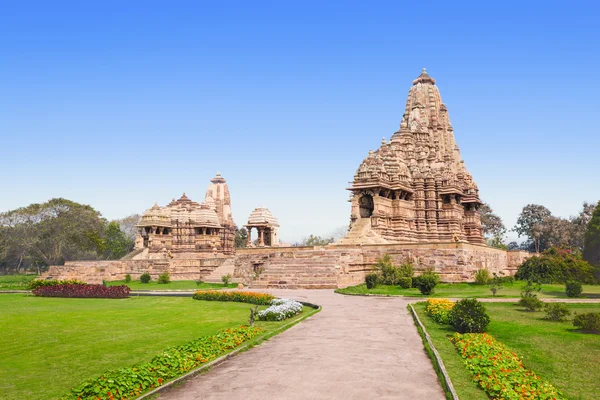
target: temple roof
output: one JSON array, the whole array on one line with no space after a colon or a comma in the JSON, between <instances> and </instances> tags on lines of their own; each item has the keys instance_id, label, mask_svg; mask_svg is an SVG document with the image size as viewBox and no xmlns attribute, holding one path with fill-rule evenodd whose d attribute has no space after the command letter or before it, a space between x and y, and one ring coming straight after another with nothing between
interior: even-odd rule
<instances>
[{"instance_id":1,"label":"temple roof","mask_svg":"<svg viewBox=\"0 0 600 400\"><path fill-rule=\"evenodd\" d=\"M246 225L253 226L258 226L256 225L265 226L280 226L278 221L267 208L263 207L259 207L254 209L250 215L248 219L248 224Z\"/></svg>"},{"instance_id":2,"label":"temple roof","mask_svg":"<svg viewBox=\"0 0 600 400\"><path fill-rule=\"evenodd\" d=\"M417 85L419 83L429 83L435 85L436 81L426 73L426 68L423 68L422 71L421 75L414 80L412 81L413 85Z\"/></svg>"}]
</instances>

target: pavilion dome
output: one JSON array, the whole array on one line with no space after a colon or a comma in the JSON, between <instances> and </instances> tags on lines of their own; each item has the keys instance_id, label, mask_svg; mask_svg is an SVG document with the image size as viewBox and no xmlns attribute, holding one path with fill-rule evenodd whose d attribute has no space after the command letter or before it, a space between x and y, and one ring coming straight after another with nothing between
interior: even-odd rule
<instances>
[{"instance_id":1,"label":"pavilion dome","mask_svg":"<svg viewBox=\"0 0 600 400\"><path fill-rule=\"evenodd\" d=\"M165 208L160 208L156 202L154 206L144 212L137 226L171 226L170 220L170 216L165 215Z\"/></svg>"},{"instance_id":2,"label":"pavilion dome","mask_svg":"<svg viewBox=\"0 0 600 400\"><path fill-rule=\"evenodd\" d=\"M276 226L280 226L278 221L267 208L263 207L259 207L254 209L250 215L248 219L248 225L261 225Z\"/></svg>"}]
</instances>

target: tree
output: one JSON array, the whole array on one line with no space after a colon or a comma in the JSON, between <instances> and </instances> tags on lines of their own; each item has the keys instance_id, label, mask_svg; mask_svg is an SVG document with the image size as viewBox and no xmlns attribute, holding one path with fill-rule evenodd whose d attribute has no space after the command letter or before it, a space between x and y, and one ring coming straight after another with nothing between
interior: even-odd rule
<instances>
[{"instance_id":1,"label":"tree","mask_svg":"<svg viewBox=\"0 0 600 400\"><path fill-rule=\"evenodd\" d=\"M543 250L548 247L546 244L542 235L541 225L546 217L551 217L551 212L546 207L534 204L530 204L525 206L522 211L513 230L520 236L526 236L532 244L536 252Z\"/></svg>"},{"instance_id":2,"label":"tree","mask_svg":"<svg viewBox=\"0 0 600 400\"><path fill-rule=\"evenodd\" d=\"M135 242L136 237L138 232L137 224L141 218L140 214L132 214L124 218L117 220L120 229L124 234L127 238Z\"/></svg>"},{"instance_id":3,"label":"tree","mask_svg":"<svg viewBox=\"0 0 600 400\"><path fill-rule=\"evenodd\" d=\"M295 243L295 246L324 246L334 242L333 238L329 237L329 238L318 236L312 234L308 236L310 237L305 237L299 242Z\"/></svg>"},{"instance_id":4,"label":"tree","mask_svg":"<svg viewBox=\"0 0 600 400\"><path fill-rule=\"evenodd\" d=\"M487 244L492 247L506 249L506 246L502 242L506 229L501 218L493 212L490 206L486 202L480 207L479 211L481 215L481 220L483 232L487 240Z\"/></svg>"},{"instance_id":5,"label":"tree","mask_svg":"<svg viewBox=\"0 0 600 400\"><path fill-rule=\"evenodd\" d=\"M509 243L507 247L508 250L515 250L519 249L519 244L515 241L513 241Z\"/></svg>"},{"instance_id":6,"label":"tree","mask_svg":"<svg viewBox=\"0 0 600 400\"><path fill-rule=\"evenodd\" d=\"M248 233L246 229L247 228L242 227L241 229L236 229L235 236L235 240L234 245L236 249L240 248L244 248L247 247Z\"/></svg>"},{"instance_id":7,"label":"tree","mask_svg":"<svg viewBox=\"0 0 600 400\"><path fill-rule=\"evenodd\" d=\"M131 251L134 246L134 239L130 238L121 230L119 221L113 221L108 224L104 235L103 244L101 249L105 259L120 259Z\"/></svg>"},{"instance_id":8,"label":"tree","mask_svg":"<svg viewBox=\"0 0 600 400\"><path fill-rule=\"evenodd\" d=\"M66 260L77 258L97 258L98 249L102 247L102 239L106 221L92 207L61 198L57 198L41 204L34 204L0 214L0 226L2 230L3 241L7 248L2 252L7 254L3 262L3 268L18 270L22 267L44 265L62 264Z\"/></svg>"},{"instance_id":9,"label":"tree","mask_svg":"<svg viewBox=\"0 0 600 400\"><path fill-rule=\"evenodd\" d=\"M596 208L596 204L584 202L581 210L578 215L570 218L571 223L573 224L572 235L572 239L573 245L583 252L583 248L584 250L585 237L588 225Z\"/></svg>"},{"instance_id":10,"label":"tree","mask_svg":"<svg viewBox=\"0 0 600 400\"><path fill-rule=\"evenodd\" d=\"M585 237L583 255L583 259L595 266L600 266L600 202L598 202L590 220L587 225L587 229L585 233Z\"/></svg>"}]
</instances>

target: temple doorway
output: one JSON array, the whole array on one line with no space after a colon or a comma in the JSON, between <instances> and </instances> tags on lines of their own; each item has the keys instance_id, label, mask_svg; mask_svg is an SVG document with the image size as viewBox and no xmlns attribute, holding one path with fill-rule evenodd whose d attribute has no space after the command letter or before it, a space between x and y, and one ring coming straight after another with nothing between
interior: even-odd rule
<instances>
[{"instance_id":1,"label":"temple doorway","mask_svg":"<svg viewBox=\"0 0 600 400\"><path fill-rule=\"evenodd\" d=\"M371 217L373 213L374 207L373 197L368 194L366 194L361 197L359 201L360 213L360 217L363 218L367 218Z\"/></svg>"}]
</instances>

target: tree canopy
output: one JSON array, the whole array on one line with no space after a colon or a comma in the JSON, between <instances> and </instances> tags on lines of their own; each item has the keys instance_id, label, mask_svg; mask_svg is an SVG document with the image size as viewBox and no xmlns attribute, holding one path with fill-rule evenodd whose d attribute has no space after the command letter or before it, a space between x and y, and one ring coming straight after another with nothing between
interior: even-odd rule
<instances>
[{"instance_id":1,"label":"tree canopy","mask_svg":"<svg viewBox=\"0 0 600 400\"><path fill-rule=\"evenodd\" d=\"M585 233L585 239L583 257L586 261L595 266L600 267L600 202L598 202L587 225L587 229Z\"/></svg>"}]
</instances>

